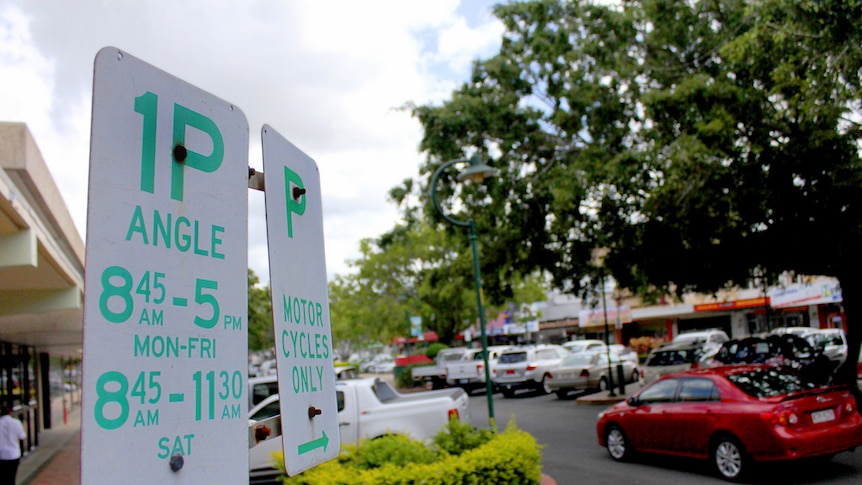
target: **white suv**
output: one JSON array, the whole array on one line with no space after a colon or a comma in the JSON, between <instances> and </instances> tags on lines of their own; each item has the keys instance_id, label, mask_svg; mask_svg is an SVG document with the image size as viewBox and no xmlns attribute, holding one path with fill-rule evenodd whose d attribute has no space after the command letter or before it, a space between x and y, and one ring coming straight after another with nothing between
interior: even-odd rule
<instances>
[{"instance_id":1,"label":"white suv","mask_svg":"<svg viewBox=\"0 0 862 485\"><path fill-rule=\"evenodd\" d=\"M546 379L550 370L559 366L565 356L571 353L560 345L541 345L539 346L519 347L502 352L498 359L493 379L494 383L502 392L505 398L513 397L517 389L533 389L545 394L551 392L546 383Z\"/></svg>"},{"instance_id":2,"label":"white suv","mask_svg":"<svg viewBox=\"0 0 862 485\"><path fill-rule=\"evenodd\" d=\"M836 368L845 362L847 356L848 348L846 336L843 330L834 328L824 329L811 329L802 335L814 348L822 353L834 363Z\"/></svg>"}]
</instances>

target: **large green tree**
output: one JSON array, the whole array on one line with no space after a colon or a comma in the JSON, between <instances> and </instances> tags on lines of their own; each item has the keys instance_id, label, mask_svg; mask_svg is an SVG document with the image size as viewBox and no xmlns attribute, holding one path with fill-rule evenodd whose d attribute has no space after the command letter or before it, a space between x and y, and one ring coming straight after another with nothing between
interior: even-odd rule
<instances>
[{"instance_id":1,"label":"large green tree","mask_svg":"<svg viewBox=\"0 0 862 485\"><path fill-rule=\"evenodd\" d=\"M849 326L850 356L857 356L862 338L862 310L857 309L862 259L855 256L862 232L862 165L860 161L860 80L862 61L861 1L783 0L625 1L614 5L546 0L500 4L494 11L507 27L499 54L475 63L472 76L443 104L411 107L425 129L421 148L429 155L421 173L428 177L443 161L476 152L487 154L501 173L495 184L442 194L459 200L451 205L475 216L484 241L483 262L489 291L506 291L507 275L541 269L551 272L558 287L577 294L595 286L598 270L590 261L593 248L608 248L605 266L621 286L643 294L692 291L711 292L727 286L769 282L782 272L834 276L840 279ZM840 371L840 380L853 381L855 357Z\"/></svg>"}]
</instances>

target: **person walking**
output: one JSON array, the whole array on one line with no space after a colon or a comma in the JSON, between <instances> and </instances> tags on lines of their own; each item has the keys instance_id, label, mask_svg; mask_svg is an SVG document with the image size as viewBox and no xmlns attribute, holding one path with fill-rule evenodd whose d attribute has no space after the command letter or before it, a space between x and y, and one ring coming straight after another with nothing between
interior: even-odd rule
<instances>
[{"instance_id":1,"label":"person walking","mask_svg":"<svg viewBox=\"0 0 862 485\"><path fill-rule=\"evenodd\" d=\"M0 485L16 485L16 480L17 470L20 462L22 443L26 436L21 421L11 416L11 410L6 404L0 407Z\"/></svg>"}]
</instances>

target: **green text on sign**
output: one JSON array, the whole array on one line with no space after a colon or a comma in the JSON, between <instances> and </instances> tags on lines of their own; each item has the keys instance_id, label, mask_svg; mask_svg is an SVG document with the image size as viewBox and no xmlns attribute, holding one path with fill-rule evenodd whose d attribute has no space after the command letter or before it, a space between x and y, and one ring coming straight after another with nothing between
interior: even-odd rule
<instances>
[{"instance_id":1,"label":"green text on sign","mask_svg":"<svg viewBox=\"0 0 862 485\"><path fill-rule=\"evenodd\" d=\"M171 183L171 198L178 201L183 201L184 170L185 166L211 174L221 166L224 156L224 141L218 126L209 118L179 104L174 104L173 135L172 148L183 147L186 156L181 160L173 159ZM142 191L153 193L155 188L156 136L158 105L158 95L148 91L135 99L134 110L144 117L142 130L141 179L140 187ZM212 143L212 151L208 156L189 150L185 146L185 137L187 126L196 129L208 135Z\"/></svg>"}]
</instances>

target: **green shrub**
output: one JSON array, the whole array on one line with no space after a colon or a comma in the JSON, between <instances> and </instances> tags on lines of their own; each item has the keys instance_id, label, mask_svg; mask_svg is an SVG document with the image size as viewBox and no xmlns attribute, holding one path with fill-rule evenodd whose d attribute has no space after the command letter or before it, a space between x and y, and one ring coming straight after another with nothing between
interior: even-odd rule
<instances>
[{"instance_id":1,"label":"green shrub","mask_svg":"<svg viewBox=\"0 0 862 485\"><path fill-rule=\"evenodd\" d=\"M435 343L430 345L429 345L425 352L426 356L431 359L435 359L440 350L446 349L450 347L442 343Z\"/></svg>"},{"instance_id":2,"label":"green shrub","mask_svg":"<svg viewBox=\"0 0 862 485\"><path fill-rule=\"evenodd\" d=\"M402 367L400 371L396 373L395 378L395 386L398 388L410 388L418 386L420 384L413 380L412 373L412 369L417 365L408 365Z\"/></svg>"},{"instance_id":3,"label":"green shrub","mask_svg":"<svg viewBox=\"0 0 862 485\"><path fill-rule=\"evenodd\" d=\"M421 463L406 461L400 465L391 460L381 461L383 449L394 452L390 443L377 444L378 440L362 441L356 446L346 446L339 457L293 477L282 476L281 481L287 485L468 485L495 484L538 484L541 477L541 460L540 447L532 436L516 427L511 421L503 433L478 432L489 439L471 450L464 443L473 439L466 439L455 445L450 444L438 445L441 449L434 461ZM376 468L362 469L352 466L350 455L366 453L360 449L371 444L380 447L374 452ZM457 454L442 451L443 446L451 446L454 450L461 449L463 453ZM466 435L470 433L456 425L455 432ZM283 471L283 461L276 456L276 460Z\"/></svg>"},{"instance_id":4,"label":"green shrub","mask_svg":"<svg viewBox=\"0 0 862 485\"><path fill-rule=\"evenodd\" d=\"M468 423L463 423L457 419L451 419L444 430L442 430L434 437L434 445L440 450L449 454L456 455L460 455L464 452L478 447L486 443L498 434L492 429L484 429L476 428Z\"/></svg>"},{"instance_id":5,"label":"green shrub","mask_svg":"<svg viewBox=\"0 0 862 485\"><path fill-rule=\"evenodd\" d=\"M362 470L370 470L389 464L396 466L403 466L411 464L424 464L434 462L438 457L435 451L427 447L421 442L404 435L388 435L376 439L364 440L354 446L352 451L339 458L340 465Z\"/></svg>"}]
</instances>

